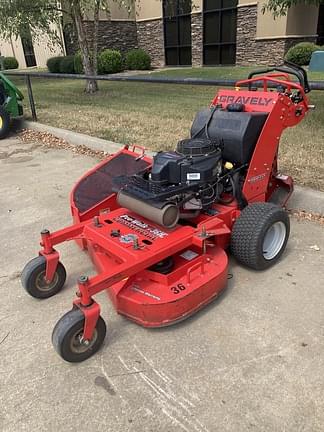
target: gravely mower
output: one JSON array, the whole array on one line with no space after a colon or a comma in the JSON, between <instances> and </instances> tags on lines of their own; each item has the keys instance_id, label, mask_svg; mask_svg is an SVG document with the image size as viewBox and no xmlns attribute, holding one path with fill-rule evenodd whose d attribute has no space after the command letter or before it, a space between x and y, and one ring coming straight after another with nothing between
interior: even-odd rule
<instances>
[{"instance_id":1,"label":"gravely mower","mask_svg":"<svg viewBox=\"0 0 324 432\"><path fill-rule=\"evenodd\" d=\"M54 246L73 239L89 254L99 274L93 277L81 276L72 309L60 319L53 330L52 341L55 349L64 360L71 362L81 362L95 353L103 343L106 333L106 325L100 314L100 307L93 297L105 289L117 312L145 327L162 327L182 321L215 299L226 288L228 276L228 257L225 251L228 247L239 262L255 270L265 270L277 262L285 249L290 232L289 217L283 208L293 190L292 178L278 173L277 159L280 136L285 128L297 125L309 110L306 94L309 90L306 71L291 64L281 66L251 73L246 81L238 81L234 90L220 90L213 100L210 108L198 113L191 128L191 138L180 141L175 151L159 152L152 159L145 155L143 148L127 146L98 165L80 179L71 193L72 225L56 232L42 231L40 255L27 263L22 274L22 284L30 295L39 299L51 297L60 291L65 283L66 271Z\"/></svg>"},{"instance_id":2,"label":"gravely mower","mask_svg":"<svg viewBox=\"0 0 324 432\"><path fill-rule=\"evenodd\" d=\"M23 110L22 101L24 97L17 87L0 72L0 139L5 138L9 132L10 126L10 120L13 118L20 118L23 114Z\"/></svg>"}]
</instances>

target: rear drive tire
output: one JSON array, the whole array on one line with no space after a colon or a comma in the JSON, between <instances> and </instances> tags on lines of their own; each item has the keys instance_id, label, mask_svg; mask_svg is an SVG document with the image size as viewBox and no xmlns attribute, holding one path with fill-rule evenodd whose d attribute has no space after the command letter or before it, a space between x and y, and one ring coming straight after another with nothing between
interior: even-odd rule
<instances>
[{"instance_id":1,"label":"rear drive tire","mask_svg":"<svg viewBox=\"0 0 324 432\"><path fill-rule=\"evenodd\" d=\"M0 139L2 139L6 137L8 135L10 127L10 116L4 108L0 106Z\"/></svg>"},{"instance_id":2,"label":"rear drive tire","mask_svg":"<svg viewBox=\"0 0 324 432\"><path fill-rule=\"evenodd\" d=\"M240 263L255 270L264 270L274 265L280 258L286 247L290 232L290 224L289 217L286 211L282 208L270 203L253 203L246 207L234 224L232 232L230 248L233 255Z\"/></svg>"}]
</instances>

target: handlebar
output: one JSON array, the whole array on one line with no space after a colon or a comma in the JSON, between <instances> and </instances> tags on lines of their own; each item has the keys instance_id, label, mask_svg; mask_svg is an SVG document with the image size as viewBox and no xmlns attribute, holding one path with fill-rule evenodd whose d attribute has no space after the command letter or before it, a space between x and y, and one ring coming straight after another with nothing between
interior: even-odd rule
<instances>
[{"instance_id":1,"label":"handlebar","mask_svg":"<svg viewBox=\"0 0 324 432\"><path fill-rule=\"evenodd\" d=\"M283 65L279 66L272 67L256 71L249 74L248 79L250 79L257 75L262 75L267 74L273 72L280 72L284 74L294 75L298 80L305 93L310 92L310 88L306 71L301 67L289 61L285 61ZM251 89L252 84L253 83L249 84L249 89Z\"/></svg>"}]
</instances>

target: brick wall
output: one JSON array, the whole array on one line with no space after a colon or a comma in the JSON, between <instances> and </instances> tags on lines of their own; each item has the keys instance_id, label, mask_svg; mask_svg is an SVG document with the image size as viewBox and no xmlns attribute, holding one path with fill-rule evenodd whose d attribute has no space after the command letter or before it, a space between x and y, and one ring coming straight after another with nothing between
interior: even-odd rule
<instances>
[{"instance_id":1,"label":"brick wall","mask_svg":"<svg viewBox=\"0 0 324 432\"><path fill-rule=\"evenodd\" d=\"M98 50L107 49L105 48L119 50L123 53L131 49L138 47L137 39L136 24L134 21L99 21L98 38ZM91 41L91 36L93 33L93 23L94 22L90 21L85 22L86 30L89 36L89 40Z\"/></svg>"},{"instance_id":2,"label":"brick wall","mask_svg":"<svg viewBox=\"0 0 324 432\"><path fill-rule=\"evenodd\" d=\"M163 67L165 64L164 41L164 36L163 19L154 19L156 20L138 21L137 24L137 34L138 46L143 49L150 54L151 58L151 63L153 67Z\"/></svg>"}]
</instances>

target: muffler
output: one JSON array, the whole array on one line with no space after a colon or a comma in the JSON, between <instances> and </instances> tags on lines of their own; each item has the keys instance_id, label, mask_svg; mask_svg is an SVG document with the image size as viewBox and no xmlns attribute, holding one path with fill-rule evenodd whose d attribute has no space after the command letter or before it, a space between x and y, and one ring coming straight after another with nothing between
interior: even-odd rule
<instances>
[{"instance_id":1,"label":"muffler","mask_svg":"<svg viewBox=\"0 0 324 432\"><path fill-rule=\"evenodd\" d=\"M178 207L174 204L169 203L165 204L162 208L158 208L144 202L127 194L122 191L120 191L117 196L117 201L120 206L128 209L166 228L173 228L177 223L179 219L179 211Z\"/></svg>"}]
</instances>

